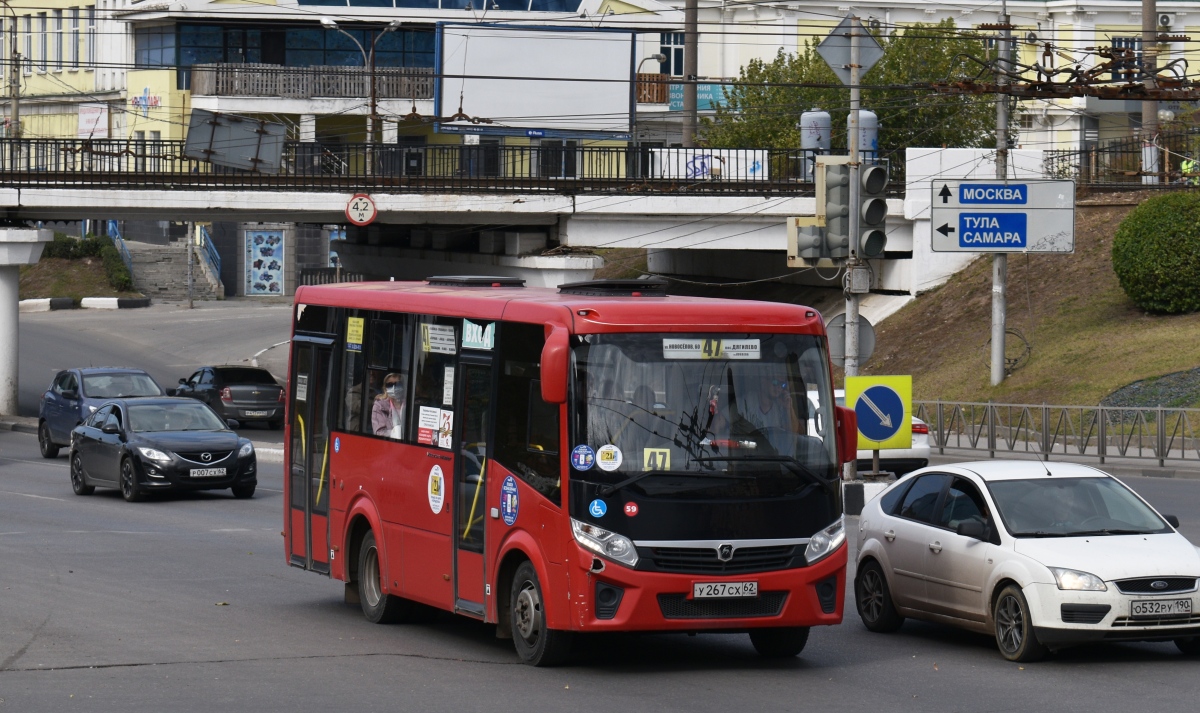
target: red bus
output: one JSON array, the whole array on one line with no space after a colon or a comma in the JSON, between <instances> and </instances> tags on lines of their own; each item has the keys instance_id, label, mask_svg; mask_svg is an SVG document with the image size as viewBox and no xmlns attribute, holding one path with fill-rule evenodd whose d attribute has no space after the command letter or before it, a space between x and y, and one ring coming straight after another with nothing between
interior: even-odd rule
<instances>
[{"instance_id":1,"label":"red bus","mask_svg":"<svg viewBox=\"0 0 1200 713\"><path fill-rule=\"evenodd\" d=\"M841 623L847 555L839 478L842 463L857 456L854 412L836 407L824 325L816 310L794 305L667 296L662 282L598 281L537 290L511 278L445 277L421 283L383 282L300 287L296 294L288 402L285 533L288 563L345 582L345 598L374 622L401 621L426 605L495 624L498 637L511 637L521 659L537 666L562 662L574 633L609 631L747 632L761 655L794 657L803 649L811 626Z\"/></svg>"}]
</instances>

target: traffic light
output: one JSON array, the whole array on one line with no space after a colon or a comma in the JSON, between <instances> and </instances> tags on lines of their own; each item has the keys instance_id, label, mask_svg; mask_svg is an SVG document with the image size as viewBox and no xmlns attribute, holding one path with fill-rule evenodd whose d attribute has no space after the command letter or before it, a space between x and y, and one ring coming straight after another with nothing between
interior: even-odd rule
<instances>
[{"instance_id":1,"label":"traffic light","mask_svg":"<svg viewBox=\"0 0 1200 713\"><path fill-rule=\"evenodd\" d=\"M825 220L824 237L824 256L835 260L844 260L849 257L850 245L849 219L850 211L850 167L844 163L818 165L818 215L823 215Z\"/></svg>"},{"instance_id":2,"label":"traffic light","mask_svg":"<svg viewBox=\"0 0 1200 713\"><path fill-rule=\"evenodd\" d=\"M888 172L885 167L877 165L865 165L860 170L861 188L860 199L860 224L858 254L860 258L878 258L883 256L887 240L885 226L888 208L884 193L888 183Z\"/></svg>"}]
</instances>

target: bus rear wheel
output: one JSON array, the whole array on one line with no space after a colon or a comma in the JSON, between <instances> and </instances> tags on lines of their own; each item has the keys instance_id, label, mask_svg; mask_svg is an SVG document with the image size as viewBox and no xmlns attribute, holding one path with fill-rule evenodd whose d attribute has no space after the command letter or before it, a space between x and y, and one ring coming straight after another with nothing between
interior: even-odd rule
<instances>
[{"instance_id":1,"label":"bus rear wheel","mask_svg":"<svg viewBox=\"0 0 1200 713\"><path fill-rule=\"evenodd\" d=\"M749 635L753 646L760 656L771 658L788 658L798 656L805 648L809 635L809 627L779 627L776 628L752 629Z\"/></svg>"},{"instance_id":2,"label":"bus rear wheel","mask_svg":"<svg viewBox=\"0 0 1200 713\"><path fill-rule=\"evenodd\" d=\"M554 666L563 663L570 653L570 632L549 629L546 622L543 593L535 569L527 560L517 568L512 584L510 602L510 619L515 649L524 663L540 667Z\"/></svg>"},{"instance_id":3,"label":"bus rear wheel","mask_svg":"<svg viewBox=\"0 0 1200 713\"><path fill-rule=\"evenodd\" d=\"M360 605L366 619L374 623L382 624L397 623L407 618L413 606L412 602L396 596L384 593L382 587L382 571L377 543L373 530L368 532L364 537L359 552L358 571L358 584Z\"/></svg>"}]
</instances>

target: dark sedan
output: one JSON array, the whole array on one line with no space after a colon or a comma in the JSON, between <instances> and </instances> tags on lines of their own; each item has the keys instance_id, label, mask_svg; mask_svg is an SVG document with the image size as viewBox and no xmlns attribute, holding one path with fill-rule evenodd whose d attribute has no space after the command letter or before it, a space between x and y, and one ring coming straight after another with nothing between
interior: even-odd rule
<instances>
[{"instance_id":1,"label":"dark sedan","mask_svg":"<svg viewBox=\"0 0 1200 713\"><path fill-rule=\"evenodd\" d=\"M72 488L77 495L89 495L98 487L119 488L126 501L133 502L143 499L146 494L161 491L230 489L236 498L251 498L256 488L256 457L252 443L229 429L237 423L226 423L209 407L192 399L164 397L109 401L73 430L69 457Z\"/></svg>"},{"instance_id":2,"label":"dark sedan","mask_svg":"<svg viewBox=\"0 0 1200 713\"><path fill-rule=\"evenodd\" d=\"M244 366L206 366L199 369L186 379L180 379L178 387L174 389L173 395L194 398L207 403L223 417L237 420L241 422L266 422L271 429L281 429L284 417L284 402L283 391L269 371L263 368Z\"/></svg>"}]
</instances>

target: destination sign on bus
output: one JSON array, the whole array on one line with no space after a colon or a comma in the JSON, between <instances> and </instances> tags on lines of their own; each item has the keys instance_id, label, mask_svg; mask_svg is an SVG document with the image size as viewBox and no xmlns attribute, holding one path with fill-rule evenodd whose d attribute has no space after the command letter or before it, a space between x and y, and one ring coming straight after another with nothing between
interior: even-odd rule
<instances>
[{"instance_id":1,"label":"destination sign on bus","mask_svg":"<svg viewBox=\"0 0 1200 713\"><path fill-rule=\"evenodd\" d=\"M692 339L663 338L663 359L702 359L758 360L760 356L760 339L726 340L715 338Z\"/></svg>"}]
</instances>

